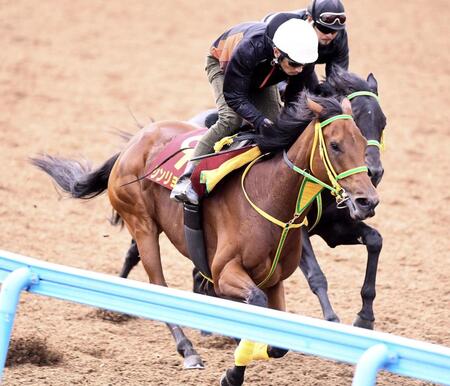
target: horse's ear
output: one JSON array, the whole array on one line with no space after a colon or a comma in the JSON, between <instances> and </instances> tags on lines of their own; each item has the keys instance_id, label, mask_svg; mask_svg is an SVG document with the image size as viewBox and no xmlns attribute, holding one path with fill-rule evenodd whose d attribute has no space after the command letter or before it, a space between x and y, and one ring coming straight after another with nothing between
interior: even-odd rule
<instances>
[{"instance_id":1,"label":"horse's ear","mask_svg":"<svg viewBox=\"0 0 450 386\"><path fill-rule=\"evenodd\" d=\"M367 78L367 81L370 88L374 93L378 93L378 88L377 81L373 74L374 73L370 73Z\"/></svg>"},{"instance_id":2,"label":"horse's ear","mask_svg":"<svg viewBox=\"0 0 450 386\"><path fill-rule=\"evenodd\" d=\"M323 108L321 105L309 98L307 98L307 105L310 110L318 117L323 110Z\"/></svg>"},{"instance_id":3,"label":"horse's ear","mask_svg":"<svg viewBox=\"0 0 450 386\"><path fill-rule=\"evenodd\" d=\"M341 103L341 104L344 114L352 115L352 111L351 104L350 100L344 97Z\"/></svg>"}]
</instances>

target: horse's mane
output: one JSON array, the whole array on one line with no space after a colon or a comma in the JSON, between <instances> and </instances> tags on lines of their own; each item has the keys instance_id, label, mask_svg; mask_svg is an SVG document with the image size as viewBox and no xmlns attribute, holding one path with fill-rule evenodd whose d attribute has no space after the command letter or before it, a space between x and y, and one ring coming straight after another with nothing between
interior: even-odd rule
<instances>
[{"instance_id":1,"label":"horse's mane","mask_svg":"<svg viewBox=\"0 0 450 386\"><path fill-rule=\"evenodd\" d=\"M319 86L318 90L320 94L324 96L337 95L345 96L353 92L358 91L373 91L369 85L367 81L355 74L347 71L337 65L333 65L331 72L323 83Z\"/></svg>"},{"instance_id":2,"label":"horse's mane","mask_svg":"<svg viewBox=\"0 0 450 386\"><path fill-rule=\"evenodd\" d=\"M275 123L275 127L271 128L269 132L263 132L255 139L262 152L277 152L290 147L313 119L315 116L306 104L308 98L321 105L323 109L319 117L321 121L329 118L335 115L342 114L342 107L336 98L332 97L327 97L313 96L303 91L299 96L297 100L286 105L281 112Z\"/></svg>"}]
</instances>

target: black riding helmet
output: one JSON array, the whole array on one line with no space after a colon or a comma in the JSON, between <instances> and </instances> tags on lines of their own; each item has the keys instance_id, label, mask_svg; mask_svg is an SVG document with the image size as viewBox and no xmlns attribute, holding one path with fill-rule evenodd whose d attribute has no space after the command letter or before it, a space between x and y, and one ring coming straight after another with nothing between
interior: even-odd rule
<instances>
[{"instance_id":1,"label":"black riding helmet","mask_svg":"<svg viewBox=\"0 0 450 386\"><path fill-rule=\"evenodd\" d=\"M344 29L345 27L346 18L344 6L340 0L313 0L310 4L307 9L308 15L310 15L317 27L318 26L319 30L327 30L338 31Z\"/></svg>"}]
</instances>

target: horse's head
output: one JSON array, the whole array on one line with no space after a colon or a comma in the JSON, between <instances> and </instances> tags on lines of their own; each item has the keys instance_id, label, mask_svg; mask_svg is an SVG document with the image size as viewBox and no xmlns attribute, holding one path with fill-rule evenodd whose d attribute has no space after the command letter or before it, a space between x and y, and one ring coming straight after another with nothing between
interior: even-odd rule
<instances>
[{"instance_id":1,"label":"horse's head","mask_svg":"<svg viewBox=\"0 0 450 386\"><path fill-rule=\"evenodd\" d=\"M315 140L316 146L313 146L310 166L313 173L316 177L333 186L335 193L340 204L344 203L349 209L352 219L363 220L374 215L374 210L379 202L377 193L367 173L367 169L364 165L367 142L351 117L352 113L351 105L349 99L343 99L339 111L335 111L330 115L330 111L326 111L320 103L324 98L314 100L308 99L307 104L309 108L317 116L313 122L315 126ZM335 102L333 109L339 108Z\"/></svg>"},{"instance_id":2,"label":"horse's head","mask_svg":"<svg viewBox=\"0 0 450 386\"><path fill-rule=\"evenodd\" d=\"M378 87L377 82L373 74L369 74L367 81L354 74L348 72L334 65L333 69L324 86L324 90L348 97L351 101L354 119L362 134L368 141L368 145L366 150L365 159L372 182L377 187L384 173L380 155L380 150L382 143L382 137L383 131L386 125L386 118L379 103L378 96Z\"/></svg>"}]
</instances>

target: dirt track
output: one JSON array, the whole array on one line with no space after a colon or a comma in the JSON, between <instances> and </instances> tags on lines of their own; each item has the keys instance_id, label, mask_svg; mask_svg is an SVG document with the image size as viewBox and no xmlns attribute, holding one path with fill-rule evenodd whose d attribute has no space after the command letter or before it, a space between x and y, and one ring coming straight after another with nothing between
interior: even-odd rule
<instances>
[{"instance_id":1,"label":"dirt track","mask_svg":"<svg viewBox=\"0 0 450 386\"><path fill-rule=\"evenodd\" d=\"M202 67L209 44L227 27L242 21L259 19L270 11L294 9L303 4L293 1L258 1L220 2L171 0L165 5L142 1L27 1L0 1L0 137L2 148L0 155L0 211L1 219L0 248L52 262L116 275L129 242L128 234L110 226L107 219L111 209L105 196L86 203L59 198L48 178L27 163L27 157L43 152L73 158L85 157L98 165L120 148L121 140L110 132L116 129L137 131L131 111L142 124L151 119L186 119L211 106L213 99ZM375 306L377 330L450 346L450 248L448 230L450 196L446 180L450 174L449 105L450 58L447 35L449 13L446 0L395 2L389 1L347 0L352 71L365 76L372 71L378 80L382 106L389 120L386 132L387 150L383 156L386 173L379 190L382 201L375 218L369 221L384 235ZM48 351L63 358L57 364L41 367L31 364L17 365L5 370L4 385L214 385L232 361L233 343L222 337L202 339L196 330L186 330L206 362L205 371L184 371L167 328L160 323L138 319L119 324L99 319L91 308L27 294L23 295L13 335L15 341L45 340ZM289 352L284 359L250 365L245 376L247 385L350 385L353 367ZM315 248L329 281L331 299L343 323L350 324L360 306L359 292L365 270L365 250L361 247L327 248L321 240L314 239ZM288 311L320 318L320 308L299 272L287 281ZM168 282L172 287L190 289L190 263L178 255L164 239L162 249ZM378 385L422 385L427 383L381 373ZM133 279L147 281L141 266L130 275Z\"/></svg>"}]
</instances>

